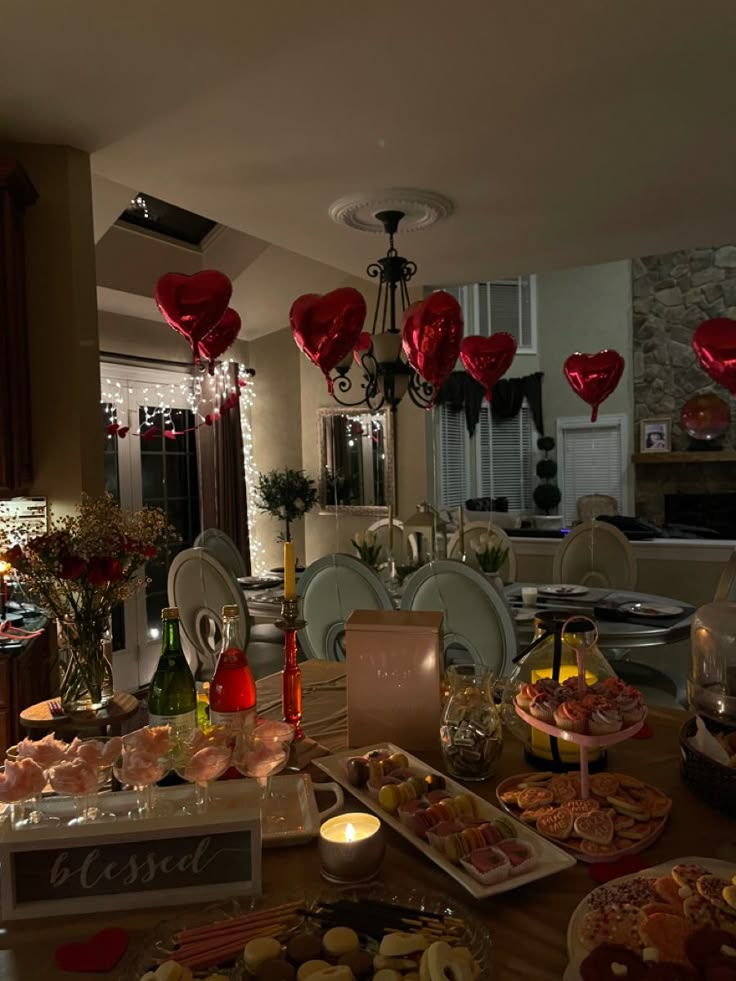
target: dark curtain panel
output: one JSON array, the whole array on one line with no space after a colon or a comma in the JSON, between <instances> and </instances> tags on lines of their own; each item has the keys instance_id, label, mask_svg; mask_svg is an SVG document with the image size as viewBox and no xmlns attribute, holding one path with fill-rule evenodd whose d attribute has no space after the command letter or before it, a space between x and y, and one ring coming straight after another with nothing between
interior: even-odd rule
<instances>
[{"instance_id":1,"label":"dark curtain panel","mask_svg":"<svg viewBox=\"0 0 736 981\"><path fill-rule=\"evenodd\" d=\"M222 413L220 419L211 426L203 425L197 429L200 482L201 525L203 530L213 527L221 530L234 541L244 558L248 572L251 573L243 450L240 417L240 403ZM230 364L230 387L238 385L237 366ZM202 393L206 397L208 393L207 386L212 384L209 376Z\"/></svg>"},{"instance_id":2,"label":"dark curtain panel","mask_svg":"<svg viewBox=\"0 0 736 981\"><path fill-rule=\"evenodd\" d=\"M544 424L542 402L542 388L543 372L538 372L525 377L499 380L493 388L491 408L494 418L501 419L512 418L518 414L526 397L531 410L536 430L540 435L544 435ZM484 387L464 371L458 371L451 374L441 388L436 399L436 405L446 404L452 412L464 411L468 433L472 437L476 429L484 396Z\"/></svg>"}]
</instances>

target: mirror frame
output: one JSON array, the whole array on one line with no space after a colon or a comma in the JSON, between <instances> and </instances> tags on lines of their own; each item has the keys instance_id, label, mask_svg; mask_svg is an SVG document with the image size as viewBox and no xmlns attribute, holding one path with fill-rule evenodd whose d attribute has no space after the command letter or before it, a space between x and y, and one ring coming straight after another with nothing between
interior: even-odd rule
<instances>
[{"instance_id":1,"label":"mirror frame","mask_svg":"<svg viewBox=\"0 0 736 981\"><path fill-rule=\"evenodd\" d=\"M384 479L385 483L387 503L381 506L359 505L335 505L326 503L327 491L326 467L327 461L327 443L326 420L331 417L342 415L350 415L377 414L367 406L363 408L323 408L318 410L319 477L318 486L320 514L343 513L380 517L388 515L389 505L395 509L395 498L394 421L393 414L387 406L377 411L383 415L386 453Z\"/></svg>"}]
</instances>

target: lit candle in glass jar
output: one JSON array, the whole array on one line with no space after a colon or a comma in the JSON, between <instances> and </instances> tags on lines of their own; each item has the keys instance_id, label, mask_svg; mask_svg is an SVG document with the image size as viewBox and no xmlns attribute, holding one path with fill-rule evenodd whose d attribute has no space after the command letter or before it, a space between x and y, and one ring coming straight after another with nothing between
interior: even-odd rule
<instances>
[{"instance_id":1,"label":"lit candle in glass jar","mask_svg":"<svg viewBox=\"0 0 736 981\"><path fill-rule=\"evenodd\" d=\"M378 874L384 856L385 844L381 822L377 817L364 813L342 814L325 822L320 829L319 848L322 876L330 881L355 883L370 880Z\"/></svg>"}]
</instances>

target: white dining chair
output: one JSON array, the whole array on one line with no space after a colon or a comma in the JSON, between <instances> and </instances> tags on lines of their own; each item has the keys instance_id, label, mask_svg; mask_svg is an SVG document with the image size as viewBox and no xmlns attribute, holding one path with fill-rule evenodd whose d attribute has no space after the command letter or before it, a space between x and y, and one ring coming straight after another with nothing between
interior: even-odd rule
<instances>
[{"instance_id":1,"label":"white dining chair","mask_svg":"<svg viewBox=\"0 0 736 981\"><path fill-rule=\"evenodd\" d=\"M603 588L634 589L637 581L637 561L631 544L622 532L609 523L592 520L583 522L574 528L559 545L553 558L553 582L559 584L572 584Z\"/></svg>"},{"instance_id":2,"label":"white dining chair","mask_svg":"<svg viewBox=\"0 0 736 981\"><path fill-rule=\"evenodd\" d=\"M482 574L464 564L449 559L431 562L415 572L407 579L402 598L401 609L409 611L438 611L443 613L443 643L446 660L465 657L485 665L498 677L508 676L511 672L518 645L515 625L511 611L505 599Z\"/></svg>"},{"instance_id":3,"label":"white dining chair","mask_svg":"<svg viewBox=\"0 0 736 981\"><path fill-rule=\"evenodd\" d=\"M306 658L344 660L345 623L354 610L393 610L392 599L386 587L373 570L360 560L350 555L337 553L322 557L309 565L297 583L297 592L302 597L301 614L306 624L298 633L299 643Z\"/></svg>"},{"instance_id":4,"label":"white dining chair","mask_svg":"<svg viewBox=\"0 0 736 981\"><path fill-rule=\"evenodd\" d=\"M216 528L210 528L201 532L194 541L194 546L206 548L224 567L232 572L236 579L247 576L247 569L245 561L235 542L224 532Z\"/></svg>"},{"instance_id":5,"label":"white dining chair","mask_svg":"<svg viewBox=\"0 0 736 981\"><path fill-rule=\"evenodd\" d=\"M736 548L725 565L718 582L714 599L714 602L736 602Z\"/></svg>"},{"instance_id":6,"label":"white dining chair","mask_svg":"<svg viewBox=\"0 0 736 981\"><path fill-rule=\"evenodd\" d=\"M278 643L273 643L259 639L251 628L251 620L242 589L233 574L205 548L194 547L182 551L175 556L169 569L167 586L170 605L178 607L183 647L190 663L195 662L197 676L203 678L211 677L219 654L222 635L221 609L226 605L237 606L240 613L241 633L240 640L246 651L250 667L256 680L283 667L283 635L277 635Z\"/></svg>"},{"instance_id":7,"label":"white dining chair","mask_svg":"<svg viewBox=\"0 0 736 981\"><path fill-rule=\"evenodd\" d=\"M404 523L397 519L392 519L393 529L393 557L396 565L405 565L408 561L408 553L404 535ZM389 518L382 518L372 523L366 530L375 533L377 539L377 543L381 545L382 549L379 561L386 561L389 554Z\"/></svg>"},{"instance_id":8,"label":"white dining chair","mask_svg":"<svg viewBox=\"0 0 736 981\"><path fill-rule=\"evenodd\" d=\"M517 567L516 558L512 541L503 529L495 525L482 522L469 522L464 525L463 538L463 544L461 544L459 530L452 534L448 542L447 557L451 559L460 559L464 544L465 563L475 569L479 569L477 556L473 546L478 544L482 535L486 535L494 545L501 546L508 549L508 555L499 572L504 583L516 582Z\"/></svg>"}]
</instances>

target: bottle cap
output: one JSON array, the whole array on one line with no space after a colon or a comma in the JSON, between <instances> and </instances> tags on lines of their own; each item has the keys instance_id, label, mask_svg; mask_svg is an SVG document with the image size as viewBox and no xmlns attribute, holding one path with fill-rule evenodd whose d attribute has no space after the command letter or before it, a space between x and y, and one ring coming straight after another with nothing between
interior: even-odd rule
<instances>
[{"instance_id":1,"label":"bottle cap","mask_svg":"<svg viewBox=\"0 0 736 981\"><path fill-rule=\"evenodd\" d=\"M163 608L161 612L161 619L166 620L179 619L179 613L178 608L174 607L169 607L167 608Z\"/></svg>"},{"instance_id":2,"label":"bottle cap","mask_svg":"<svg viewBox=\"0 0 736 981\"><path fill-rule=\"evenodd\" d=\"M222 607L222 618L240 618L240 608L236 605L227 605Z\"/></svg>"}]
</instances>

